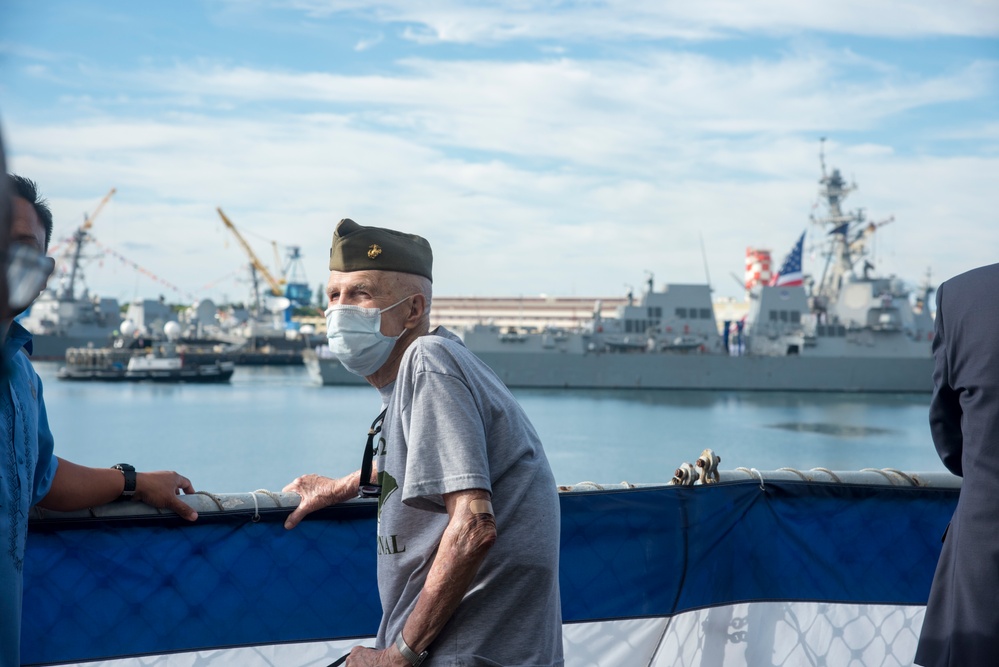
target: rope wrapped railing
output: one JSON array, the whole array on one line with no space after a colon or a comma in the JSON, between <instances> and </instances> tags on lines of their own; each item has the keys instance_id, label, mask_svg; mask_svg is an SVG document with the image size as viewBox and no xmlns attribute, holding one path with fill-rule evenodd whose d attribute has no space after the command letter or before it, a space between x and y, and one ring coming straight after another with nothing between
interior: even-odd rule
<instances>
[{"instance_id":1,"label":"rope wrapped railing","mask_svg":"<svg viewBox=\"0 0 999 667\"><path fill-rule=\"evenodd\" d=\"M754 468L739 467L733 470L720 470L718 482L700 486L755 481L764 485L771 481L929 488L948 489L960 488L962 479L947 472L906 472L891 468L878 469L867 468L856 471L834 471L820 467L804 470L786 467L771 471L761 471ZM241 512L254 511L255 516L263 509L284 509L296 507L301 499L297 494L260 489L252 492L232 493L213 493L204 491L180 496L181 500L199 512ZM116 502L101 506L72 512L56 512L36 507L32 509L30 519L35 520L58 518L104 518L168 514L172 514L171 510L159 510L139 502ZM671 486L670 482L656 483L634 483L626 481L615 483L599 483L592 481L584 481L569 485L558 485L559 493L581 493ZM374 499L355 499L347 502L374 502Z\"/></svg>"},{"instance_id":2,"label":"rope wrapped railing","mask_svg":"<svg viewBox=\"0 0 999 667\"><path fill-rule=\"evenodd\" d=\"M693 467L708 484L578 482L561 488L560 581L567 665L849 665L911 665L944 530L957 504L961 480L945 472L904 472L896 469L718 470L709 463ZM283 529L284 518L300 501L299 495L261 490L245 493L196 493L179 497L201 514L194 524L136 502L121 502L69 514L34 509L26 554L22 656L27 664L89 664L114 657L142 660L144 665L218 664L226 652L229 663L254 667L278 664L328 664L377 630L382 610L376 587L376 499L356 499L313 513L293 531ZM281 614L249 614L254 609L281 609ZM350 600L350 605L330 605L330 600Z\"/></svg>"},{"instance_id":3,"label":"rope wrapped railing","mask_svg":"<svg viewBox=\"0 0 999 667\"><path fill-rule=\"evenodd\" d=\"M906 472L891 468L878 469L867 468L856 471L834 471L820 467L804 470L786 467L771 471L761 471L754 468L739 467L733 470L718 470L719 480L710 484L743 482L754 480L764 484L771 481L789 481L819 483L932 488L960 488L962 479L947 472ZM599 483L591 481L585 481L572 485L559 485L559 491L564 493L661 487L675 485L670 483L635 483L624 481L617 483ZM698 482L692 486L703 486Z\"/></svg>"}]
</instances>

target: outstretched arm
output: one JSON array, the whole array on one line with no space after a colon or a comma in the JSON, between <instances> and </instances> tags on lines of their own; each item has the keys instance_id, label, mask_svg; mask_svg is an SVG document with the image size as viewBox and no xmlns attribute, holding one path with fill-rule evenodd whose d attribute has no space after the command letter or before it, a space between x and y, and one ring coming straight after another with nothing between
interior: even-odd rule
<instances>
[{"instance_id":1,"label":"outstretched arm","mask_svg":"<svg viewBox=\"0 0 999 667\"><path fill-rule=\"evenodd\" d=\"M291 492L299 494L301 498L299 505L288 517L284 525L286 529L291 529L298 525L303 518L314 511L357 497L360 477L360 470L339 479L330 478L314 474L300 476L284 487L283 492Z\"/></svg>"},{"instance_id":2,"label":"outstretched arm","mask_svg":"<svg viewBox=\"0 0 999 667\"><path fill-rule=\"evenodd\" d=\"M58 465L49 493L38 503L41 507L57 511L69 511L83 509L109 503L117 499L123 491L125 483L123 473L113 468L95 468L84 466L59 458ZM187 478L173 471L137 472L134 499L160 509L170 509L189 521L197 519L197 512L178 498L180 493L194 493L194 488Z\"/></svg>"}]
</instances>

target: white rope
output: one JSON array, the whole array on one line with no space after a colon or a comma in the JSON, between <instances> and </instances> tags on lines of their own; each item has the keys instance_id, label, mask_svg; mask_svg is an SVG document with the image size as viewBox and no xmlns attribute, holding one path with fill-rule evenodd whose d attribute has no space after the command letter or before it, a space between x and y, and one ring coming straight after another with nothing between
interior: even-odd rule
<instances>
[{"instance_id":1,"label":"white rope","mask_svg":"<svg viewBox=\"0 0 999 667\"><path fill-rule=\"evenodd\" d=\"M736 469L738 472L742 472L749 475L751 477L758 477L760 481L760 488L765 491L765 487L764 478L761 472L755 468L750 468L740 467Z\"/></svg>"},{"instance_id":2,"label":"white rope","mask_svg":"<svg viewBox=\"0 0 999 667\"><path fill-rule=\"evenodd\" d=\"M804 481L809 481L808 477L805 474L798 470L790 467L783 467L778 469L778 471L790 472L795 474Z\"/></svg>"},{"instance_id":3,"label":"white rope","mask_svg":"<svg viewBox=\"0 0 999 667\"><path fill-rule=\"evenodd\" d=\"M872 468L863 468L860 472L873 472L881 475L887 481L894 486L894 480L883 470Z\"/></svg>"},{"instance_id":4,"label":"white rope","mask_svg":"<svg viewBox=\"0 0 999 667\"><path fill-rule=\"evenodd\" d=\"M252 518L252 522L256 523L260 521L259 505L257 499L257 492L253 492L249 495L251 495L254 505L254 514Z\"/></svg>"},{"instance_id":5,"label":"white rope","mask_svg":"<svg viewBox=\"0 0 999 667\"><path fill-rule=\"evenodd\" d=\"M193 495L202 495L211 498L216 505L219 511L226 511L220 498L214 494L206 491L196 491Z\"/></svg>"},{"instance_id":6,"label":"white rope","mask_svg":"<svg viewBox=\"0 0 999 667\"><path fill-rule=\"evenodd\" d=\"M266 495L271 498L277 508L283 507L279 496L271 491L264 489L258 489L253 493L261 493Z\"/></svg>"},{"instance_id":7,"label":"white rope","mask_svg":"<svg viewBox=\"0 0 999 667\"><path fill-rule=\"evenodd\" d=\"M814 471L819 471L825 473L831 477L836 483L842 483L841 479L833 472L826 468L821 467L817 467L812 469Z\"/></svg>"},{"instance_id":8,"label":"white rope","mask_svg":"<svg viewBox=\"0 0 999 667\"><path fill-rule=\"evenodd\" d=\"M900 470L892 468L886 468L885 470L901 477L908 481L912 486L919 486L918 482L911 476L904 472Z\"/></svg>"}]
</instances>

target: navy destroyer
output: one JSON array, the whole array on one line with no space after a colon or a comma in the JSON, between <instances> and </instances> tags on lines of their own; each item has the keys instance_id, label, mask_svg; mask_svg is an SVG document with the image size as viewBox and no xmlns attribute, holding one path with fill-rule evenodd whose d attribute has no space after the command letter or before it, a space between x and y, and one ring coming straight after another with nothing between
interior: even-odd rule
<instances>
[{"instance_id":1,"label":"navy destroyer","mask_svg":"<svg viewBox=\"0 0 999 667\"><path fill-rule=\"evenodd\" d=\"M847 184L837 168L827 173L823 155L820 194L826 215L812 218L816 249L825 262L818 278L802 275L803 235L773 281L753 287L745 318L718 322L708 284L669 284L657 291L651 277L641 298L617 307L616 317L602 317L599 302L589 322L577 329L519 330L478 323L459 332L468 348L489 365L508 386L548 388L627 388L862 392L929 392L932 388L932 319L928 306L928 287L917 295L895 276L875 276L869 247L879 227L891 221L872 222L860 211L844 212L843 201L856 186ZM345 370L319 347L306 355L306 366L324 384L356 384L364 381Z\"/></svg>"},{"instance_id":2,"label":"navy destroyer","mask_svg":"<svg viewBox=\"0 0 999 667\"><path fill-rule=\"evenodd\" d=\"M77 292L77 285L83 281L82 259L84 247L91 239L89 231L96 216L115 192L112 188L95 210L74 233L70 242L69 267L56 287L50 286L40 294L31 307L30 311L18 319L25 328L32 332L32 360L63 360L69 348L93 346L99 347L109 345L122 320L119 303L115 298L92 296L85 287Z\"/></svg>"}]
</instances>

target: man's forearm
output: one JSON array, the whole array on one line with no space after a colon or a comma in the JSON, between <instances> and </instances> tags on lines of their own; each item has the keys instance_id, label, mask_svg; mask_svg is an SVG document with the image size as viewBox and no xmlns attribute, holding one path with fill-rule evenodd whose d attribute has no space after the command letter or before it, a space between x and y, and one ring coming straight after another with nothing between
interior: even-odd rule
<instances>
[{"instance_id":1,"label":"man's forearm","mask_svg":"<svg viewBox=\"0 0 999 667\"><path fill-rule=\"evenodd\" d=\"M116 500L122 493L125 483L123 473L115 469L92 468L84 466L59 458L57 467L50 491L39 504L44 508L59 511L69 511L102 505Z\"/></svg>"},{"instance_id":2,"label":"man's forearm","mask_svg":"<svg viewBox=\"0 0 999 667\"><path fill-rule=\"evenodd\" d=\"M121 496L125 486L125 476L120 470L109 468L93 468L79 465L60 458L50 491L39 503L41 507L57 511L72 511L101 505L115 501ZM136 473L136 483L132 499L160 509L168 509L191 521L197 520L197 512L178 497L181 492L188 494L195 492L190 480L172 471Z\"/></svg>"},{"instance_id":3,"label":"man's forearm","mask_svg":"<svg viewBox=\"0 0 999 667\"><path fill-rule=\"evenodd\" d=\"M463 496L454 511L413 612L407 620L403 631L404 641L417 653L426 649L442 630L457 608L473 581L484 559L497 537L495 520L491 514L473 514L468 505L472 499L489 500L489 493L483 491Z\"/></svg>"}]
</instances>

